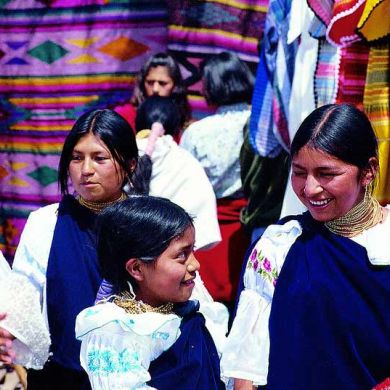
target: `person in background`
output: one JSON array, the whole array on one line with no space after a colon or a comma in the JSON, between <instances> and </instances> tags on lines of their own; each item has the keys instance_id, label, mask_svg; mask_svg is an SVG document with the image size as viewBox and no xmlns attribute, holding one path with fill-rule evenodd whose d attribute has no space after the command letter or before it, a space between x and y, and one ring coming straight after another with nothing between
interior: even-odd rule
<instances>
[{"instance_id":1,"label":"person in background","mask_svg":"<svg viewBox=\"0 0 390 390\"><path fill-rule=\"evenodd\" d=\"M144 64L139 73L133 95L130 102L120 106L113 108L128 121L133 129L135 128L135 119L137 109L146 98L152 96L163 96L161 97L171 96L176 102L179 108L180 115L179 126L181 131L191 119L191 109L187 97L187 91L180 70L179 66L171 55L164 53L158 53L151 56Z\"/></svg>"},{"instance_id":2,"label":"person in background","mask_svg":"<svg viewBox=\"0 0 390 390\"><path fill-rule=\"evenodd\" d=\"M218 215L222 238L222 242L214 248L212 253L199 254L198 258L202 266L202 277L207 288L215 300L226 302L231 308L235 298L241 267L245 252L250 242L249 236L245 234L240 222L240 211L247 204L243 194L240 173L240 150L243 143L244 127L250 115L250 105L254 79L248 67L236 54L228 52L222 52L208 58L201 65L204 93L208 104L217 107L216 113L191 124L183 133L180 144L185 149L191 153L202 165L212 185L217 199Z\"/></svg>"},{"instance_id":3,"label":"person in background","mask_svg":"<svg viewBox=\"0 0 390 390\"><path fill-rule=\"evenodd\" d=\"M221 241L217 215L216 199L211 185L200 163L189 153L178 145L175 140L180 132L180 122L179 109L173 99L169 97L151 96L144 101L137 110L136 125L136 139L140 155L146 157L148 161L142 160L149 165L149 174L142 173L144 179L147 183L145 192L151 195L165 197L184 208L194 219L194 224L196 232L196 250L210 248Z\"/></svg>"},{"instance_id":4,"label":"person in background","mask_svg":"<svg viewBox=\"0 0 390 390\"><path fill-rule=\"evenodd\" d=\"M81 364L88 374L93 389L99 390L156 389L162 390L179 389L224 389L220 378L219 357L212 339L205 326L205 320L199 312L199 303L190 299L200 265L194 255L195 231L191 217L179 206L164 198L132 195L129 199L109 207L99 217L98 243L97 250L103 277L114 286L116 294L94 306L85 309L78 315L76 323L76 336L82 341L81 352Z\"/></svg>"},{"instance_id":5,"label":"person in background","mask_svg":"<svg viewBox=\"0 0 390 390\"><path fill-rule=\"evenodd\" d=\"M84 114L78 119L66 137L60 159L58 180L62 195L61 202L41 208L31 213L24 228L9 277L0 284L0 312L8 313L0 323L0 360L9 363L14 360L28 368L28 390L62 389L73 390L90 388L88 377L82 369L79 362L80 342L75 339L74 328L76 315L83 309L93 304L101 281L96 255L95 242L95 224L97 216L104 208L128 198L123 189L126 184L132 181L132 175L137 163L138 153L134 133L126 121L118 114L110 110L95 110Z\"/></svg>"},{"instance_id":6,"label":"person in background","mask_svg":"<svg viewBox=\"0 0 390 390\"><path fill-rule=\"evenodd\" d=\"M302 122L291 144L292 184L295 193L308 210L303 214L284 218L277 224L268 227L249 255L244 276L245 287L240 296L237 313L221 360L222 375L238 389L252 389L252 385L266 385L266 389L311 389L315 390L342 389L348 390L371 389L390 376L390 247L388 243L390 232L389 206L382 207L372 195L373 186L378 175L378 145L371 123L365 114L350 104L329 104L316 109Z\"/></svg>"}]
</instances>

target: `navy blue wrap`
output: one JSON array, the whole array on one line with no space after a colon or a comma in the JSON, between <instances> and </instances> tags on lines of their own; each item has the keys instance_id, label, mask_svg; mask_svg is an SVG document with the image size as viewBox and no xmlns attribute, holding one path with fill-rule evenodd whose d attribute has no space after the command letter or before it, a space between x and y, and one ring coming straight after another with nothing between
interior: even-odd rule
<instances>
[{"instance_id":1,"label":"navy blue wrap","mask_svg":"<svg viewBox=\"0 0 390 390\"><path fill-rule=\"evenodd\" d=\"M160 390L170 390L174 389L189 390L215 390L226 389L223 383L220 379L220 370L219 359L217 351L213 341L205 325L204 317L197 311L198 307L190 300L188 303L176 310L177 314L183 317L180 328L181 334L178 339L171 348L166 351L151 363L149 370L152 379L147 384Z\"/></svg>"},{"instance_id":2,"label":"navy blue wrap","mask_svg":"<svg viewBox=\"0 0 390 390\"><path fill-rule=\"evenodd\" d=\"M93 305L99 287L102 280L99 273L96 250L96 238L94 230L97 215L83 207L71 196L65 196L59 206L57 223L56 224L48 262L47 275L47 299L48 317L52 343L51 350L53 354L52 361L63 367L82 371L79 358L81 342L75 339L75 321L77 314L85 308Z\"/></svg>"},{"instance_id":3,"label":"navy blue wrap","mask_svg":"<svg viewBox=\"0 0 390 390\"><path fill-rule=\"evenodd\" d=\"M273 299L269 325L270 333L270 350L268 383L267 390L293 390L297 389L314 390L368 390L390 375L390 266L374 266L369 262L365 248L349 239L331 233L306 213L300 220L303 227L303 233L292 246L287 256L278 279Z\"/></svg>"}]
</instances>

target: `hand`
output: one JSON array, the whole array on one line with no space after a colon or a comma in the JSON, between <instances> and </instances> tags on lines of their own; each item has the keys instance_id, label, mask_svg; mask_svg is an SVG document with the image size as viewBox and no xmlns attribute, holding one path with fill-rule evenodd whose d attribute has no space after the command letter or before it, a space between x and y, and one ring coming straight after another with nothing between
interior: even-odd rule
<instances>
[{"instance_id":1,"label":"hand","mask_svg":"<svg viewBox=\"0 0 390 390\"><path fill-rule=\"evenodd\" d=\"M15 358L15 353L12 348L12 342L15 338L11 333L4 329L0 327L0 362L2 362L6 364L10 364L12 363L14 358ZM6 313L0 313L0 320L2 320L6 317Z\"/></svg>"},{"instance_id":2,"label":"hand","mask_svg":"<svg viewBox=\"0 0 390 390\"><path fill-rule=\"evenodd\" d=\"M251 381L242 379L235 378L234 381L234 390L252 390L256 389L255 385L254 387Z\"/></svg>"}]
</instances>

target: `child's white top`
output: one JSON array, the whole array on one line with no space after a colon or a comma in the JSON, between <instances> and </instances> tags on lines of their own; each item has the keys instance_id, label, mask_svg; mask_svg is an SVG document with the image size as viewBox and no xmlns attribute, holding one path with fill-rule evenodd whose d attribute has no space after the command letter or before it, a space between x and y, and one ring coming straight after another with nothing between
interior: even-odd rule
<instances>
[{"instance_id":1,"label":"child's white top","mask_svg":"<svg viewBox=\"0 0 390 390\"><path fill-rule=\"evenodd\" d=\"M76 337L82 341L80 356L81 364L87 373L93 390L119 390L142 389L154 389L146 384L151 378L148 371L150 363L173 345L180 335L179 327L182 319L175 314L163 314L151 312L140 314L129 314L125 310L110 302L106 302L84 309L76 318Z\"/></svg>"}]
</instances>

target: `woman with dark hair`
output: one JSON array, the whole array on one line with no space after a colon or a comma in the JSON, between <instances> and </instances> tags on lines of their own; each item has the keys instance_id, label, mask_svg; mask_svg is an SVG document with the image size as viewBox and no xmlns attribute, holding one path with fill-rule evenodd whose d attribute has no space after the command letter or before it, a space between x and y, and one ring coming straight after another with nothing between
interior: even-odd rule
<instances>
[{"instance_id":1,"label":"woman with dark hair","mask_svg":"<svg viewBox=\"0 0 390 390\"><path fill-rule=\"evenodd\" d=\"M329 104L316 109L303 121L291 144L292 184L295 193L308 210L303 214L284 218L276 225L269 226L249 255L244 278L245 288L241 293L237 312L222 359L223 376L235 379L235 389L252 389L252 385L267 385L267 389L348 389L371 389L390 375L390 310L390 247L388 243L390 232L389 206L383 208L372 195L373 186L378 175L378 145L372 126L365 114L350 104Z\"/></svg>"},{"instance_id":2,"label":"woman with dark hair","mask_svg":"<svg viewBox=\"0 0 390 390\"><path fill-rule=\"evenodd\" d=\"M216 200L212 187L200 163L189 153L178 145L174 140L180 131L178 116L179 109L173 99L168 97L153 96L146 99L138 109L136 121L136 136L139 152L143 160L143 165L150 164L149 174L145 174L146 168L142 174L146 193L167 198L181 206L194 217L194 221L196 232L196 249L203 249L213 246L221 240L217 217Z\"/></svg>"},{"instance_id":3,"label":"woman with dark hair","mask_svg":"<svg viewBox=\"0 0 390 390\"><path fill-rule=\"evenodd\" d=\"M88 373L92 387L97 390L126 389L221 389L225 387L220 379L219 357L212 339L205 326L205 318L198 312L199 303L190 299L194 288L199 264L194 255L195 231L191 217L179 206L166 199L149 196L131 196L129 199L109 207L99 217L98 242L97 250L102 276L114 286L116 294L94 306L84 310L79 314L76 324L76 335L81 341L81 364Z\"/></svg>"},{"instance_id":4,"label":"woman with dark hair","mask_svg":"<svg viewBox=\"0 0 390 390\"><path fill-rule=\"evenodd\" d=\"M124 200L127 196L122 189L125 185L132 182L132 173L136 167L138 154L134 133L126 121L118 114L110 110L95 110L81 115L67 135L60 158L58 180L62 195L61 203L40 208L30 214L20 240L16 253L11 274L1 285L0 298L0 309L7 314L0 327L0 360L8 362L16 355L16 361L30 369L28 373L28 389L90 389L87 375L82 371L79 361L80 343L75 339L74 330L75 318L80 311L94 302L101 280L97 262L95 244L95 221L99 213L107 206Z\"/></svg>"},{"instance_id":5,"label":"woman with dark hair","mask_svg":"<svg viewBox=\"0 0 390 390\"><path fill-rule=\"evenodd\" d=\"M173 57L165 53L158 53L151 56L144 64L139 73L133 96L130 103L116 107L115 111L122 115L130 124L135 129L135 124L136 110L147 97L154 96L171 96L177 104L179 109L179 127L181 131L191 119L191 111L187 97L187 91L180 70L179 66L176 62Z\"/></svg>"},{"instance_id":6,"label":"woman with dark hair","mask_svg":"<svg viewBox=\"0 0 390 390\"><path fill-rule=\"evenodd\" d=\"M191 124L183 133L180 145L194 156L202 165L213 187L217 199L218 209L218 217L223 241L210 252L198 256L202 266L202 276L207 287L214 299L232 304L236 294L240 271L245 252L249 244L249 240L240 223L240 212L246 203L243 194L240 173L240 151L243 141L244 127L247 122L251 112L250 105L254 79L248 67L236 54L228 52L222 52L208 58L201 66L203 79L204 93L209 104L217 107L216 113Z\"/></svg>"}]
</instances>

